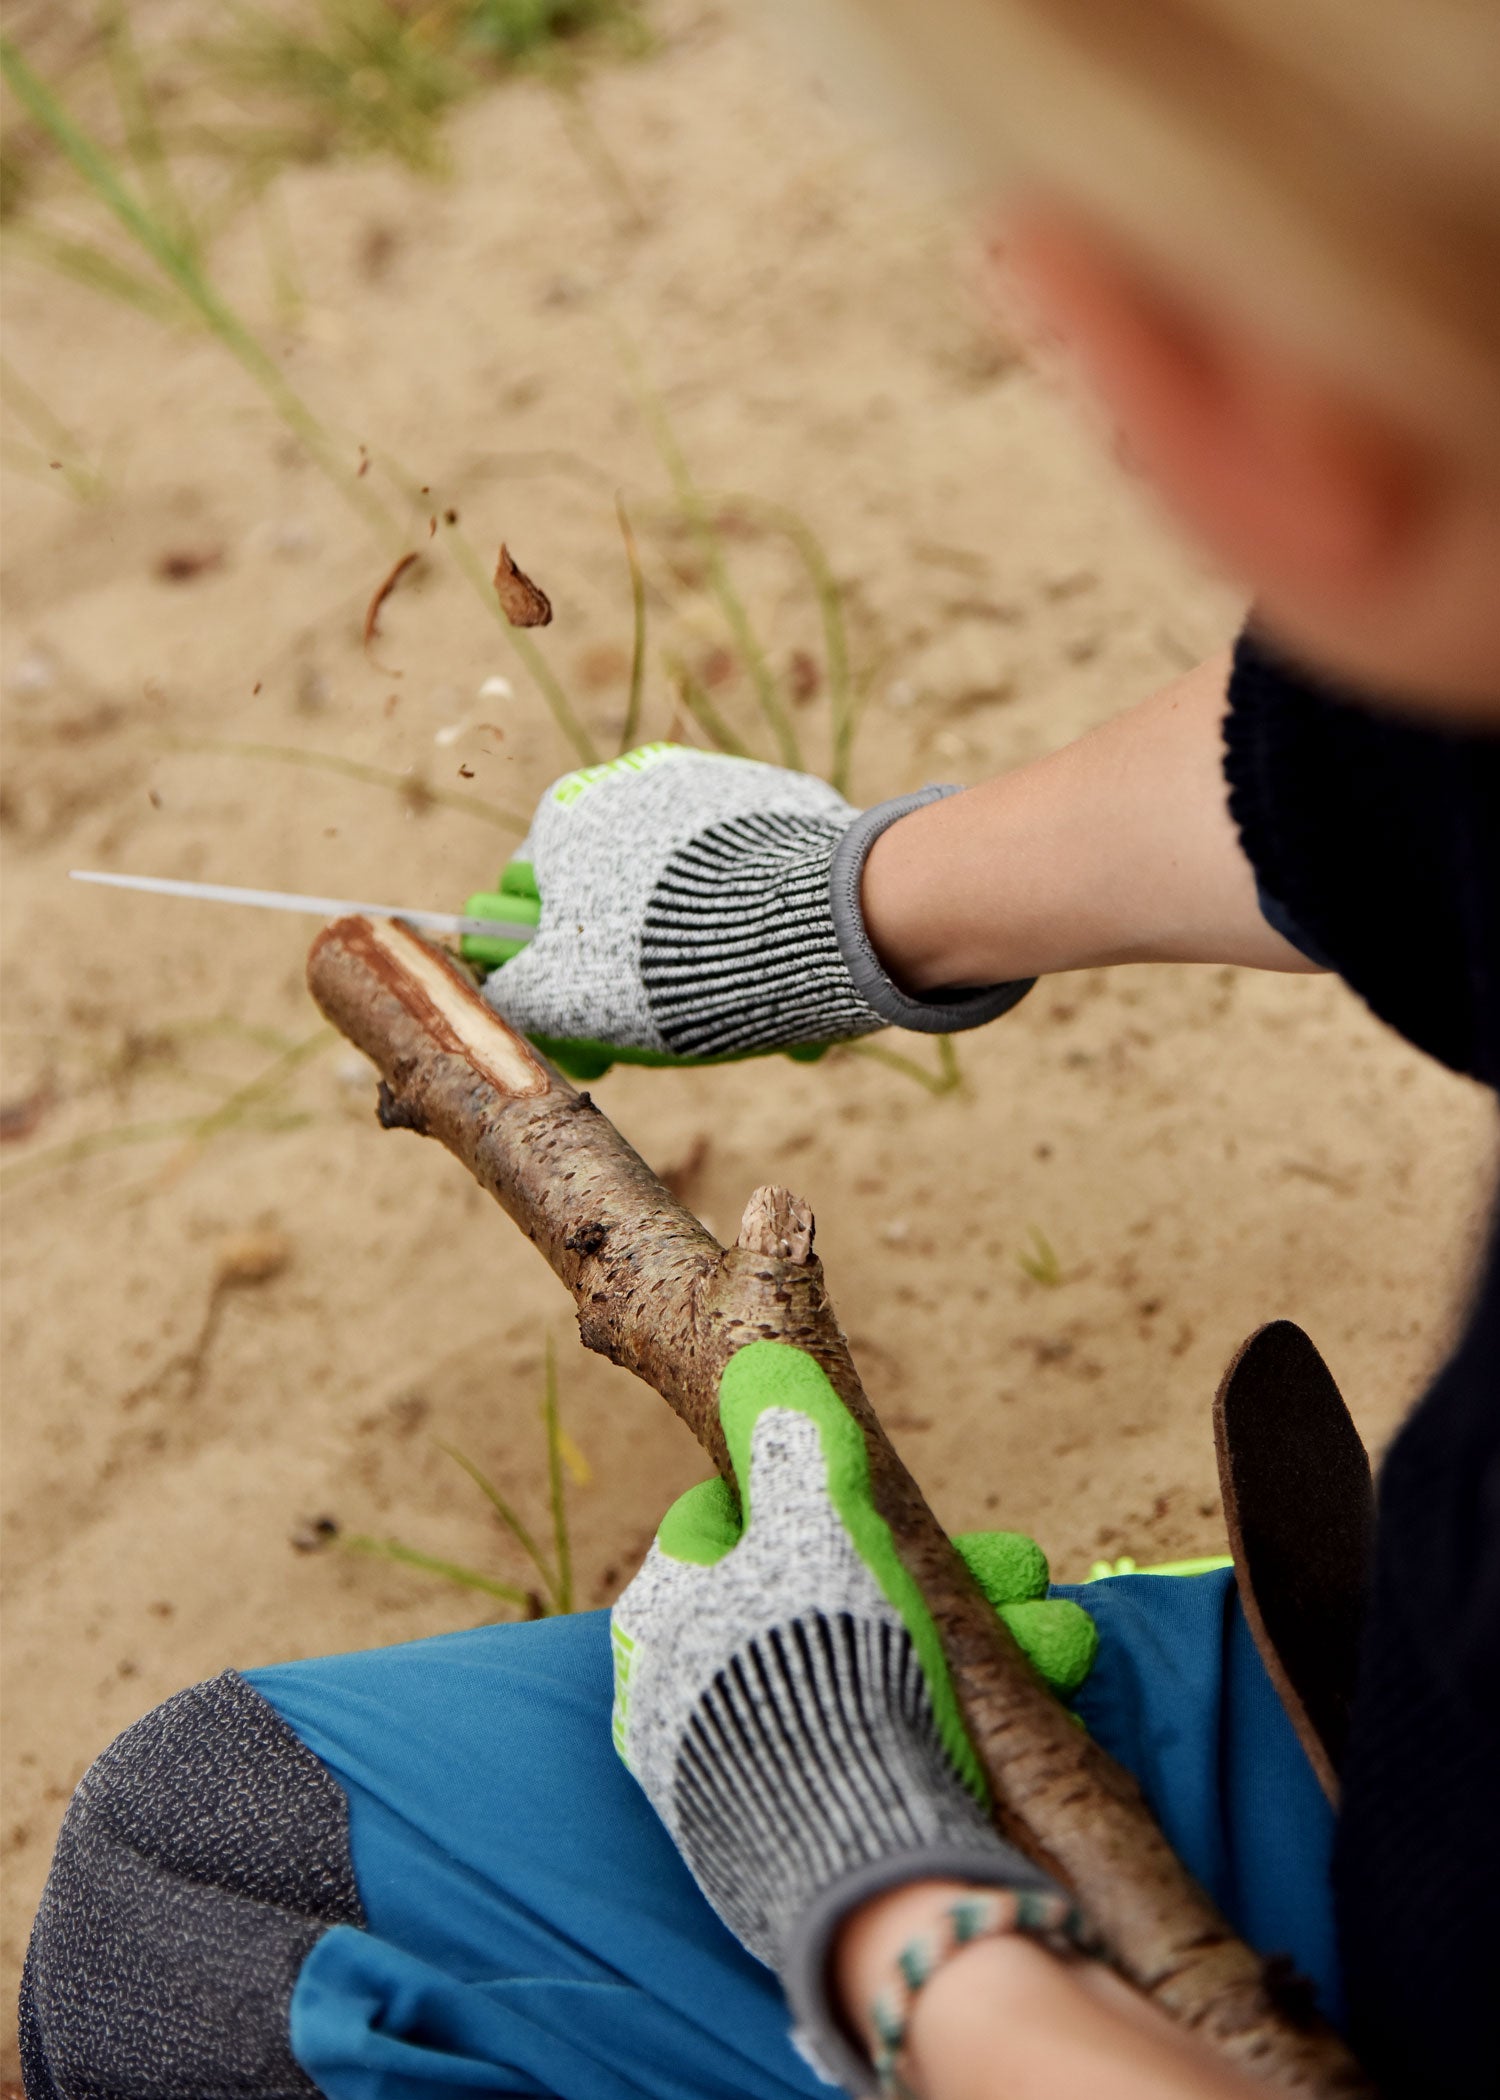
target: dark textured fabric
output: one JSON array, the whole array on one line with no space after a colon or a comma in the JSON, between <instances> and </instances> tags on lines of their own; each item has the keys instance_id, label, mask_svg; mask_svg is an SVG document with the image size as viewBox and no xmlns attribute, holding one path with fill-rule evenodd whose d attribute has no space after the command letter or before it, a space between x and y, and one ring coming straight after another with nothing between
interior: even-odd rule
<instances>
[{"instance_id":1,"label":"dark textured fabric","mask_svg":"<svg viewBox=\"0 0 1500 2100\"><path fill-rule=\"evenodd\" d=\"M1392 1447L1380 1477L1375 1581L1343 1777L1343 1806L1335 1852L1335 1898L1355 2036L1388 2092L1431 2100L1491 2100L1500 2089L1500 2024L1495 2007L1500 1965L1500 1246L1498 1241L1489 1259L1477 1312L1458 1351Z\"/></svg>"},{"instance_id":2,"label":"dark textured fabric","mask_svg":"<svg viewBox=\"0 0 1500 2100\"><path fill-rule=\"evenodd\" d=\"M1345 1762L1333 1878L1351 2033L1385 2093L1431 2100L1491 2100L1500 2088L1495 1989L1500 1970L1500 1236L1482 1268L1468 1327L1453 1356L1394 1444L1380 1472L1374 1570ZM1251 635L1237 649L1226 734L1231 806L1261 886L1383 1018L1446 1064L1493 1084L1500 1080L1500 738L1444 732L1372 710L1299 674Z\"/></svg>"},{"instance_id":3,"label":"dark textured fabric","mask_svg":"<svg viewBox=\"0 0 1500 2100\"><path fill-rule=\"evenodd\" d=\"M293 1986L307 1953L328 1925L364 1923L350 1856L345 1797L334 1779L256 1691L233 1672L178 1694L123 1733L86 1772L67 1811L28 1953L21 2000L23 2071L29 2100L219 2100L219 2096L301 2100L317 2091L291 2055L287 2018Z\"/></svg>"},{"instance_id":4,"label":"dark textured fabric","mask_svg":"<svg viewBox=\"0 0 1500 2100\"><path fill-rule=\"evenodd\" d=\"M1327 959L1382 1018L1452 1069L1500 1085L1500 736L1460 735L1360 705L1356 696L1305 678L1251 633L1236 648L1226 735L1230 805L1260 885L1296 929L1296 945Z\"/></svg>"}]
</instances>

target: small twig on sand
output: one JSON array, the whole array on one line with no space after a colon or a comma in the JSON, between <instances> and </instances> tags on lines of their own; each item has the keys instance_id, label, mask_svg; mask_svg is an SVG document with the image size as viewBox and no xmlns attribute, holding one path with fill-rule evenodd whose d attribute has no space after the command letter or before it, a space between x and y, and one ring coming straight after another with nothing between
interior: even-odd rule
<instances>
[{"instance_id":1,"label":"small twig on sand","mask_svg":"<svg viewBox=\"0 0 1500 2100\"><path fill-rule=\"evenodd\" d=\"M363 624L363 645L367 653L380 632L379 624L381 611L403 576L420 559L417 551L407 551L399 557L377 585L367 606Z\"/></svg>"}]
</instances>

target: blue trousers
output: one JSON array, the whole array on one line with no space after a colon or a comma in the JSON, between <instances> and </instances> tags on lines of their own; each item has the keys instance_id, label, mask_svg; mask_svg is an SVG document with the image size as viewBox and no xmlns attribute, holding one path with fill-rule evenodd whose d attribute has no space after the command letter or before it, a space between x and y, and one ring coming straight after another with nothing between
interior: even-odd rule
<instances>
[{"instance_id":1,"label":"blue trousers","mask_svg":"<svg viewBox=\"0 0 1500 2100\"><path fill-rule=\"evenodd\" d=\"M831 2100L830 2092L793 2050L778 1984L718 1923L611 1744L608 1616L601 1613L477 1631L248 1673L251 1683L337 1779L348 1800L353 1863L369 1929L337 1924L317 1940L298 1974L291 2013L293 2054L329 2100L441 2100L458 2093L554 2095L581 2100ZM1101 1627L1100 1658L1075 1705L1092 1734L1137 1777L1175 1849L1252 1946L1292 1957L1335 2022L1341 2013L1328 1875L1333 1819L1249 1638L1229 1570L1193 1577L1124 1576L1054 1592L1080 1600Z\"/></svg>"}]
</instances>

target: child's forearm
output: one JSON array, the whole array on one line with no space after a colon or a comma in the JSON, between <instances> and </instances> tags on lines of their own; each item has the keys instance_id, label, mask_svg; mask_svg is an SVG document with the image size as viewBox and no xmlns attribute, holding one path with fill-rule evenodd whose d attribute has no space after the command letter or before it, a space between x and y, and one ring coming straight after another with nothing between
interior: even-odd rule
<instances>
[{"instance_id":1,"label":"child's forearm","mask_svg":"<svg viewBox=\"0 0 1500 2100\"><path fill-rule=\"evenodd\" d=\"M912 813L877 839L864 869L862 900L868 934L891 974L913 992L992 983L1105 964L1156 959L1232 963L1282 971L1311 971L1316 967L1269 926L1259 910L1255 883L1227 808L1221 743L1229 665L1226 651L1070 746L1032 764Z\"/></svg>"},{"instance_id":2,"label":"child's forearm","mask_svg":"<svg viewBox=\"0 0 1500 2100\"><path fill-rule=\"evenodd\" d=\"M901 2068L921 2100L1250 2100L1260 2091L1130 1991L1115 1975L1096 1963L1063 1963L1022 1936L973 1943L938 1972L916 1998L908 2029L910 2044ZM931 1926L943 1905L964 1892L959 1885L927 1882L896 1889L862 1907L843 1930L836 1951L832 1978L851 2026L868 2048L875 2042L867 2010L892 1975L900 1949Z\"/></svg>"}]
</instances>

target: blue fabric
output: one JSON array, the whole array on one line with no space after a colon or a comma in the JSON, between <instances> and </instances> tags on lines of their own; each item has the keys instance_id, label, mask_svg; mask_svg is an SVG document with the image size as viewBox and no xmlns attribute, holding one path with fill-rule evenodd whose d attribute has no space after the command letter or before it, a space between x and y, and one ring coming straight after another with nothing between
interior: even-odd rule
<instances>
[{"instance_id":1,"label":"blue fabric","mask_svg":"<svg viewBox=\"0 0 1500 2100\"><path fill-rule=\"evenodd\" d=\"M294 1992L291 2041L298 2060L331 2100L450 2100L453 2093L550 2094L581 2100L787 2100L787 2095L830 2094L793 2052L776 1979L744 1952L704 1903L656 1816L614 1751L610 1729L612 1682L607 1613L469 1631L412 1644L248 1673L250 1680L341 1782L349 1800L352 1855L370 1930L333 1928L313 1949Z\"/></svg>"},{"instance_id":2,"label":"blue fabric","mask_svg":"<svg viewBox=\"0 0 1500 2100\"><path fill-rule=\"evenodd\" d=\"M794 2053L776 1980L738 1946L707 1907L611 1743L607 1614L500 1627L249 1673L250 1680L336 1776L348 1795L353 1859L370 1929L335 1927L317 1943L300 1974L292 2006L293 2051L329 2100L451 2100L455 2094L552 2094L568 2100L830 2100L830 2091ZM1101 1624L1100 1659L1077 1704L1092 1733L1136 1773L1178 1851L1255 1946L1292 1955L1338 2013L1327 1876L1332 1819L1250 1642L1229 1571L1193 1578L1130 1576L1053 1592L1080 1600Z\"/></svg>"},{"instance_id":3,"label":"blue fabric","mask_svg":"<svg viewBox=\"0 0 1500 2100\"><path fill-rule=\"evenodd\" d=\"M1316 1987L1322 2011L1338 2025L1343 2011L1329 1882L1335 1819L1253 1645L1231 1568L1195 1577L1121 1576L1054 1593L1074 1596L1094 1617L1100 1632L1098 1661L1073 1704L1096 1739L1135 1776L1173 1848L1247 1941L1263 1953L1284 1953Z\"/></svg>"}]
</instances>

